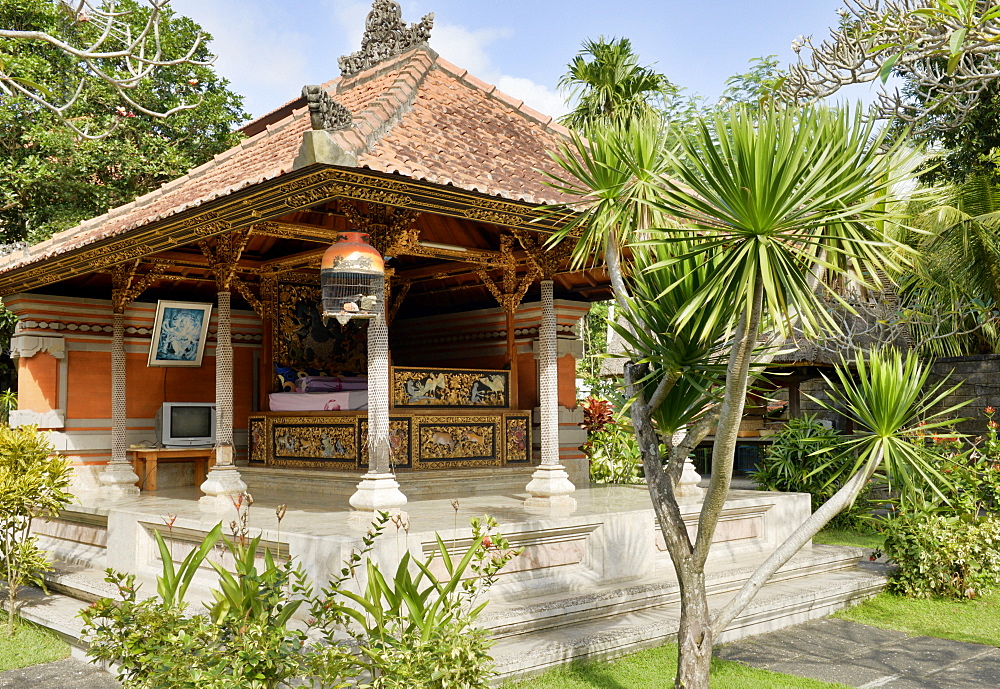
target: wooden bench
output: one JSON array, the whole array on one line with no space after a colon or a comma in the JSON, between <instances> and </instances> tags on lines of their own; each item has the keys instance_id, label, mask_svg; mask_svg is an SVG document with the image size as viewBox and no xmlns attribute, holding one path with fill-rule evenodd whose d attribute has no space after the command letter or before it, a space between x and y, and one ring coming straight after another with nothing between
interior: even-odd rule
<instances>
[{"instance_id":1,"label":"wooden bench","mask_svg":"<svg viewBox=\"0 0 1000 689\"><path fill-rule=\"evenodd\" d=\"M135 448L131 449L133 468L139 479L136 484L142 491L157 491L157 466L161 463L169 463L190 462L194 463L194 486L200 486L206 479L208 470L215 464L215 447L197 447L195 448Z\"/></svg>"}]
</instances>

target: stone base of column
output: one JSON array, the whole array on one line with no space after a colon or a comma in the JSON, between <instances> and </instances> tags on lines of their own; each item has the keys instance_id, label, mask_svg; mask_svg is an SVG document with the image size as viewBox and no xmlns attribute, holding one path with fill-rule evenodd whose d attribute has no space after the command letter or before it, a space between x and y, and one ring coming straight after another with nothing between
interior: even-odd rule
<instances>
[{"instance_id":1,"label":"stone base of column","mask_svg":"<svg viewBox=\"0 0 1000 689\"><path fill-rule=\"evenodd\" d=\"M692 460L689 456L685 461L680 479L675 487L674 493L677 498L701 498L704 493L704 489L699 486L701 477L694 468Z\"/></svg>"},{"instance_id":2,"label":"stone base of column","mask_svg":"<svg viewBox=\"0 0 1000 689\"><path fill-rule=\"evenodd\" d=\"M401 514L401 508L407 504L407 498L400 490L394 474L389 473L385 474L368 473L362 477L362 481L358 484L356 492L350 497L349 502L353 510L349 517L351 524L368 525L374 519L378 512L387 512L391 514Z\"/></svg>"},{"instance_id":3,"label":"stone base of column","mask_svg":"<svg viewBox=\"0 0 1000 689\"><path fill-rule=\"evenodd\" d=\"M525 507L531 509L543 509L571 510L576 508L576 500L572 497L575 487L569 479L565 469L562 465L540 465L533 474L532 479L525 488L529 495L525 502Z\"/></svg>"},{"instance_id":4,"label":"stone base of column","mask_svg":"<svg viewBox=\"0 0 1000 689\"><path fill-rule=\"evenodd\" d=\"M100 485L99 489L100 493L112 496L135 496L140 494L140 490L136 484L139 480L130 463L126 461L110 461L99 476Z\"/></svg>"},{"instance_id":5,"label":"stone base of column","mask_svg":"<svg viewBox=\"0 0 1000 689\"><path fill-rule=\"evenodd\" d=\"M206 494L199 499L199 506L205 509L219 511L234 509L234 499L247 491L247 484L243 481L239 472L232 464L221 466L217 465L210 470L204 483L200 485L200 490Z\"/></svg>"}]
</instances>

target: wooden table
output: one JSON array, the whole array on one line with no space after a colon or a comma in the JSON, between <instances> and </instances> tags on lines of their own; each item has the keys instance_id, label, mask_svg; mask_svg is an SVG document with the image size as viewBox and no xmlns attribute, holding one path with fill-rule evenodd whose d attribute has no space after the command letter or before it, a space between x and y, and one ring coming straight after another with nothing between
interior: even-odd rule
<instances>
[{"instance_id":1,"label":"wooden table","mask_svg":"<svg viewBox=\"0 0 1000 689\"><path fill-rule=\"evenodd\" d=\"M207 472L215 463L215 447L194 447L192 448L135 448L131 449L133 468L139 479L136 485L142 490L149 491L157 491L157 466L161 463L193 462L194 466L194 485L199 486L206 480Z\"/></svg>"}]
</instances>

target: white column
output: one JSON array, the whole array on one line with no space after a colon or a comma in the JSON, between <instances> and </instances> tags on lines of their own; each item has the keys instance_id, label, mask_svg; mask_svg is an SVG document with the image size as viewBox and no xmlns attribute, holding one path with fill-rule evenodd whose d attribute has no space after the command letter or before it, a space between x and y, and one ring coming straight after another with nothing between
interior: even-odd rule
<instances>
[{"instance_id":1,"label":"white column","mask_svg":"<svg viewBox=\"0 0 1000 689\"><path fill-rule=\"evenodd\" d=\"M216 349L216 434L215 463L200 488L205 495L200 499L200 504L211 509L232 509L234 498L246 492L247 488L234 464L233 427L233 355L231 339L231 328L230 291L220 289L218 296Z\"/></svg>"},{"instance_id":2,"label":"white column","mask_svg":"<svg viewBox=\"0 0 1000 689\"><path fill-rule=\"evenodd\" d=\"M139 479L127 457L126 359L124 345L125 318L123 312L114 311L113 316L113 330L111 354L112 362L111 370L112 380L112 423L111 442L112 446L111 459L99 477L102 492L114 495L139 495L139 489L136 485Z\"/></svg>"},{"instance_id":3,"label":"white column","mask_svg":"<svg viewBox=\"0 0 1000 689\"><path fill-rule=\"evenodd\" d=\"M576 490L564 468L559 462L558 403L558 357L556 337L556 322L553 298L553 280L541 280L542 318L539 334L539 383L541 415L541 463L526 488L530 496L526 501L527 507L556 508L575 508L575 499L570 495Z\"/></svg>"},{"instance_id":4,"label":"white column","mask_svg":"<svg viewBox=\"0 0 1000 689\"><path fill-rule=\"evenodd\" d=\"M400 490L390 463L389 420L389 398L388 330L383 311L370 321L368 329L368 383L369 389L368 412L368 447L369 467L348 503L355 509L350 519L360 524L367 524L377 511L398 512L408 501Z\"/></svg>"}]
</instances>

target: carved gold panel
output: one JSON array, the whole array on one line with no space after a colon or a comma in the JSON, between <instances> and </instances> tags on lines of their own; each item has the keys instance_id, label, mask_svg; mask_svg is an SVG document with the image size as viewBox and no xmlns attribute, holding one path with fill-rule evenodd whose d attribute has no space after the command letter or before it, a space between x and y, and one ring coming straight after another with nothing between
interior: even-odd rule
<instances>
[{"instance_id":1,"label":"carved gold panel","mask_svg":"<svg viewBox=\"0 0 1000 689\"><path fill-rule=\"evenodd\" d=\"M505 465L526 465L531 463L532 456L532 427L530 415L526 413L512 413L504 415L504 430L503 434L504 442L504 453L503 457Z\"/></svg>"},{"instance_id":2,"label":"carved gold panel","mask_svg":"<svg viewBox=\"0 0 1000 689\"><path fill-rule=\"evenodd\" d=\"M393 468L412 468L413 464L412 429L412 417L401 417L391 416L389 422L390 458ZM369 457L368 446L368 418L359 418L361 466L368 466Z\"/></svg>"},{"instance_id":3,"label":"carved gold panel","mask_svg":"<svg viewBox=\"0 0 1000 689\"><path fill-rule=\"evenodd\" d=\"M484 466L502 466L499 438L502 416L469 416L414 416L416 431L416 468L433 468Z\"/></svg>"},{"instance_id":4,"label":"carved gold panel","mask_svg":"<svg viewBox=\"0 0 1000 689\"><path fill-rule=\"evenodd\" d=\"M356 467L359 459L358 446L357 421L353 417L325 419L321 417L281 417L272 420L271 433L271 464L279 466L314 468L339 468Z\"/></svg>"},{"instance_id":5,"label":"carved gold panel","mask_svg":"<svg viewBox=\"0 0 1000 689\"><path fill-rule=\"evenodd\" d=\"M397 408L490 408L503 409L510 407L510 387L508 371L431 368L415 368L393 367L391 389L392 405Z\"/></svg>"}]
</instances>

